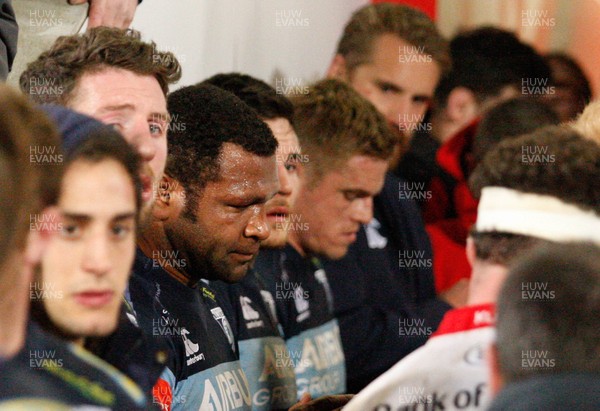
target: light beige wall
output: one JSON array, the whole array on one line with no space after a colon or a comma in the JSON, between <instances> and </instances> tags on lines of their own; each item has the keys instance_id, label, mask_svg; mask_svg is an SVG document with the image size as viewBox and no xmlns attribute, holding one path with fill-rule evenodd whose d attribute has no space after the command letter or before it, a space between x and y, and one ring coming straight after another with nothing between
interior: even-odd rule
<instances>
[{"instance_id":1,"label":"light beige wall","mask_svg":"<svg viewBox=\"0 0 600 411\"><path fill-rule=\"evenodd\" d=\"M596 95L600 96L600 25L600 0L438 0L438 26L443 34L450 37L460 30L483 25L494 25L514 32L523 40L531 44L540 52L557 51L565 51L574 57L582 66L589 78Z\"/></svg>"}]
</instances>

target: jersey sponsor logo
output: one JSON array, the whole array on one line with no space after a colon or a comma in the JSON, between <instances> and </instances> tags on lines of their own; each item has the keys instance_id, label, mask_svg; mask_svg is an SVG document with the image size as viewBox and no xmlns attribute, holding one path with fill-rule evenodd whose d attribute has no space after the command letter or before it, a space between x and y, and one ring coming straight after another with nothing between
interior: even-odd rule
<instances>
[{"instance_id":1,"label":"jersey sponsor logo","mask_svg":"<svg viewBox=\"0 0 600 411\"><path fill-rule=\"evenodd\" d=\"M297 287L294 290L294 301L296 309L298 313L296 320L297 322L301 322L305 320L310 317L309 303L307 299L305 299L305 292L301 285L298 283Z\"/></svg>"},{"instance_id":2,"label":"jersey sponsor logo","mask_svg":"<svg viewBox=\"0 0 600 411\"><path fill-rule=\"evenodd\" d=\"M403 395L401 390L399 397L389 397L385 403L380 403L371 409L374 411L426 411L472 409L486 409L489 399L487 384L480 383L470 389L453 390L452 392L435 392L427 395L424 389L420 395Z\"/></svg>"},{"instance_id":3,"label":"jersey sponsor logo","mask_svg":"<svg viewBox=\"0 0 600 411\"><path fill-rule=\"evenodd\" d=\"M255 310L252 306L252 300L248 297L243 295L239 297L240 304L242 308L242 312L244 319L246 322L246 328L251 329L265 326L264 325L264 321L260 320L260 316L259 312Z\"/></svg>"},{"instance_id":4,"label":"jersey sponsor logo","mask_svg":"<svg viewBox=\"0 0 600 411\"><path fill-rule=\"evenodd\" d=\"M188 366L193 364L201 360L205 360L205 357L204 353L196 354L199 350L199 344L193 342L186 336L191 333L184 327L182 327L181 332L181 336L184 344L186 356L186 363Z\"/></svg>"},{"instance_id":5,"label":"jersey sponsor logo","mask_svg":"<svg viewBox=\"0 0 600 411\"><path fill-rule=\"evenodd\" d=\"M464 358L463 356L465 362L471 365L481 366L484 361L484 347L479 343L468 349L465 353Z\"/></svg>"},{"instance_id":6,"label":"jersey sponsor logo","mask_svg":"<svg viewBox=\"0 0 600 411\"><path fill-rule=\"evenodd\" d=\"M240 361L235 361L224 362L209 368L196 372L182 380L177 380L167 367L161 378L165 380L172 389L171 402L171 410L176 411L201 410L226 411L249 411L251 403L251 393L246 376L240 365ZM169 391L166 387L162 393L169 396Z\"/></svg>"},{"instance_id":7,"label":"jersey sponsor logo","mask_svg":"<svg viewBox=\"0 0 600 411\"><path fill-rule=\"evenodd\" d=\"M313 273L316 279L322 286L325 291L326 295L328 308L330 313L333 313L333 298L330 286L329 285L327 277L324 269L318 269Z\"/></svg>"},{"instance_id":8,"label":"jersey sponsor logo","mask_svg":"<svg viewBox=\"0 0 600 411\"><path fill-rule=\"evenodd\" d=\"M272 294L268 291L264 290L260 290L261 298L262 296L263 301L268 309L269 314L272 322L273 324L277 324L279 323L276 311L276 308L275 301Z\"/></svg>"},{"instance_id":9,"label":"jersey sponsor logo","mask_svg":"<svg viewBox=\"0 0 600 411\"><path fill-rule=\"evenodd\" d=\"M201 401L200 410L244 410L249 409L251 402L251 394L249 388L247 379L244 373L240 368L235 370L229 370L222 372L211 378L206 378L204 382L204 390Z\"/></svg>"},{"instance_id":10,"label":"jersey sponsor logo","mask_svg":"<svg viewBox=\"0 0 600 411\"><path fill-rule=\"evenodd\" d=\"M320 396L345 392L345 361L339 333L339 327L336 320L332 320L316 328L308 330L287 340L287 344L290 355L287 361L291 361L295 369L299 398L304 392L309 392L313 398Z\"/></svg>"},{"instance_id":11,"label":"jersey sponsor logo","mask_svg":"<svg viewBox=\"0 0 600 411\"><path fill-rule=\"evenodd\" d=\"M215 307L210 310L214 318L217 322L223 331L231 347L233 352L235 352L235 345L233 333L232 329L221 307Z\"/></svg>"},{"instance_id":12,"label":"jersey sponsor logo","mask_svg":"<svg viewBox=\"0 0 600 411\"><path fill-rule=\"evenodd\" d=\"M494 319L492 313L488 310L478 310L474 312L473 323L475 326L484 325L493 325L494 323Z\"/></svg>"},{"instance_id":13,"label":"jersey sponsor logo","mask_svg":"<svg viewBox=\"0 0 600 411\"><path fill-rule=\"evenodd\" d=\"M247 377L252 394L252 406L254 411L266 411L274 409L287 409L296 403L296 386L293 365L289 364L282 364L282 359L289 356L286 345L281 337L270 336L239 341L240 362Z\"/></svg>"},{"instance_id":14,"label":"jersey sponsor logo","mask_svg":"<svg viewBox=\"0 0 600 411\"><path fill-rule=\"evenodd\" d=\"M365 227L366 236L369 248L374 249L382 249L386 247L389 240L378 231L381 227L381 223L374 217Z\"/></svg>"}]
</instances>

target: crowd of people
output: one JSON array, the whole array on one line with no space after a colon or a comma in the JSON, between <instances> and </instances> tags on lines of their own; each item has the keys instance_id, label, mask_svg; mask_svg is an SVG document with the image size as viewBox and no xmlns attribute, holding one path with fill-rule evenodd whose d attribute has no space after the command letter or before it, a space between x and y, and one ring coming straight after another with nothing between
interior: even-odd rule
<instances>
[{"instance_id":1,"label":"crowd of people","mask_svg":"<svg viewBox=\"0 0 600 411\"><path fill-rule=\"evenodd\" d=\"M351 15L325 77L297 95L286 96L261 80L242 73L219 73L196 84L171 90L183 73L176 56L128 28L138 0L91 1L88 31L59 38L20 74L20 92L0 84L1 235L0 240L0 410L116 409L207 410L596 410L600 408L600 113L582 69L565 53L542 55L511 32L490 26L465 30L446 41L430 18L412 6L384 3L364 6ZM11 2L2 0L0 72L5 78L17 48Z\"/></svg>"}]
</instances>

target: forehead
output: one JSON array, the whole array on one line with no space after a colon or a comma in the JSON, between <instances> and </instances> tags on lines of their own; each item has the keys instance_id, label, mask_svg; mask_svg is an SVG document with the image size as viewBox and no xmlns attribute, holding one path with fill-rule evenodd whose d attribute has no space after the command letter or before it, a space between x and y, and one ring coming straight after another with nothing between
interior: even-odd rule
<instances>
[{"instance_id":1,"label":"forehead","mask_svg":"<svg viewBox=\"0 0 600 411\"><path fill-rule=\"evenodd\" d=\"M226 142L223 146L219 155L219 175L218 180L207 184L207 188L212 186L219 194L237 196L245 196L250 194L260 197L271 194L274 188L278 183L276 169L275 156L263 157L250 153L238 145Z\"/></svg>"},{"instance_id":2,"label":"forehead","mask_svg":"<svg viewBox=\"0 0 600 411\"><path fill-rule=\"evenodd\" d=\"M322 179L317 186L326 191L353 190L363 191L373 196L380 191L383 185L384 176L389 164L384 160L369 156L363 155L354 155L347 160L344 164L324 175Z\"/></svg>"},{"instance_id":3,"label":"forehead","mask_svg":"<svg viewBox=\"0 0 600 411\"><path fill-rule=\"evenodd\" d=\"M298 149L299 145L298 139L294 129L288 120L284 118L279 117L279 118L265 120L265 122L269 127L273 133L278 142L278 150L288 152L292 149Z\"/></svg>"},{"instance_id":4,"label":"forehead","mask_svg":"<svg viewBox=\"0 0 600 411\"><path fill-rule=\"evenodd\" d=\"M374 40L371 51L370 62L365 64L369 65L376 75L385 81L402 83L399 86L408 87L419 88L419 83L426 82L424 87L428 89L434 87L438 80L441 73L439 65L431 56L423 54L423 48L418 46L412 45L399 37L393 34L386 33L379 36Z\"/></svg>"},{"instance_id":5,"label":"forehead","mask_svg":"<svg viewBox=\"0 0 600 411\"><path fill-rule=\"evenodd\" d=\"M59 206L69 212L86 214L95 213L121 213L135 211L135 193L132 180L122 165L114 160L108 159L93 163L83 160L77 160L68 166L61 185L61 192L59 200Z\"/></svg>"},{"instance_id":6,"label":"forehead","mask_svg":"<svg viewBox=\"0 0 600 411\"><path fill-rule=\"evenodd\" d=\"M117 68L107 68L99 71L85 73L78 79L69 105L81 111L86 111L125 104L131 104L136 107L150 109L159 112L166 112L166 99L158 82L152 75L139 75L128 70Z\"/></svg>"}]
</instances>

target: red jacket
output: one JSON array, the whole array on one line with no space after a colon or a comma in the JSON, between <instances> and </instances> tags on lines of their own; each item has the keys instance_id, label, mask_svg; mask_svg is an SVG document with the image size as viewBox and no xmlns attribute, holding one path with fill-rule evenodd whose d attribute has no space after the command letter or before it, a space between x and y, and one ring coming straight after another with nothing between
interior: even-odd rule
<instances>
[{"instance_id":1,"label":"red jacket","mask_svg":"<svg viewBox=\"0 0 600 411\"><path fill-rule=\"evenodd\" d=\"M467 260L465 251L466 241L470 228L476 222L478 201L472 195L468 187L468 179L474 167L472 156L472 144L480 120L477 119L466 127L441 146L436 155L436 161L441 168L451 176L451 180L434 177L430 184L431 198L425 206L424 211L424 218L433 249L433 264L436 288L438 293L445 291L462 278L470 278L471 268Z\"/></svg>"}]
</instances>

